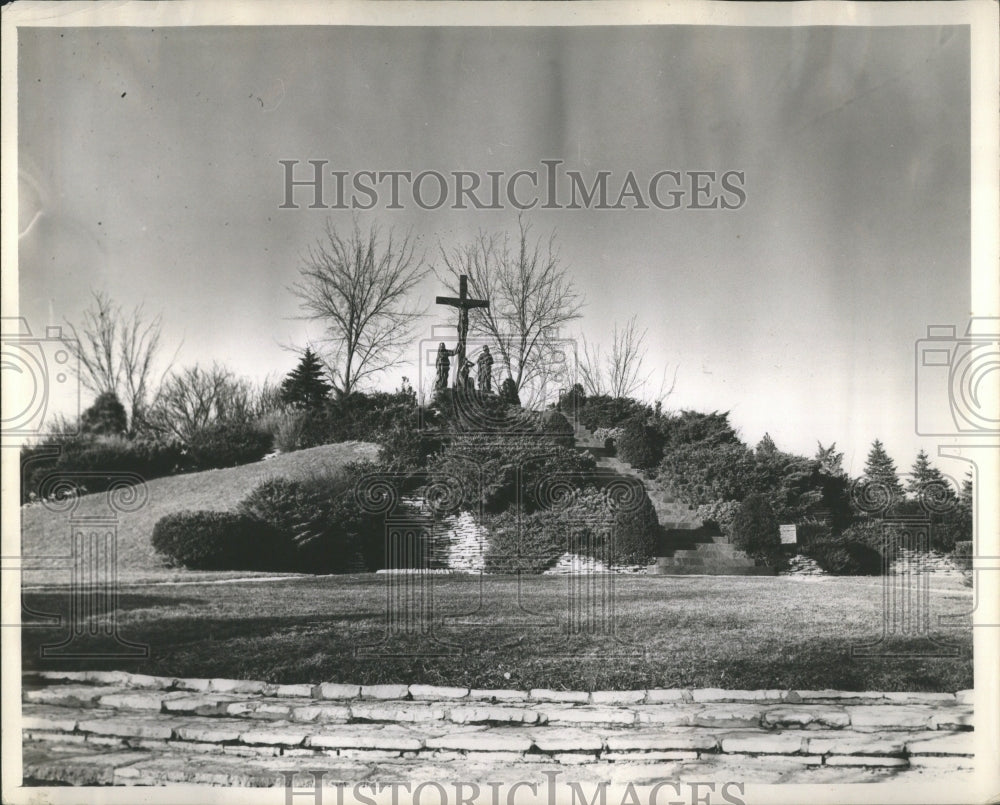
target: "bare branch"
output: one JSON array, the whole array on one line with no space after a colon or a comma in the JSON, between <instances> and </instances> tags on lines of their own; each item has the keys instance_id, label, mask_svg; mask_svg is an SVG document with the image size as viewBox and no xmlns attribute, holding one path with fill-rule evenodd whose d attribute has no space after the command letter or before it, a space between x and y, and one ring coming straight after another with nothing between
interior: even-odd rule
<instances>
[{"instance_id":1,"label":"bare branch","mask_svg":"<svg viewBox=\"0 0 1000 805\"><path fill-rule=\"evenodd\" d=\"M305 319L321 322L326 330L326 347L317 351L330 371L335 391L343 397L373 376L399 364L404 347L410 343L414 324L422 313L407 303L407 296L428 272L422 257L417 257L414 237L408 232L399 239L391 228L384 237L376 224L363 234L356 218L351 233L343 237L327 221L324 237L309 249L300 269L300 280L289 288L298 299Z\"/></svg>"}]
</instances>

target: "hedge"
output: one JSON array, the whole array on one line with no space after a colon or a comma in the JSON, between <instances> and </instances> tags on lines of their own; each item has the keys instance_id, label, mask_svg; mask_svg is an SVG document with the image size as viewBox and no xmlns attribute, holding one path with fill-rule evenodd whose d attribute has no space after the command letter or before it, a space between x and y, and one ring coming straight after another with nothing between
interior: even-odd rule
<instances>
[{"instance_id":1,"label":"hedge","mask_svg":"<svg viewBox=\"0 0 1000 805\"><path fill-rule=\"evenodd\" d=\"M265 524L241 514L211 511L188 511L165 515L154 526L152 538L153 548L171 563L192 569L215 570L276 570L278 546L275 532Z\"/></svg>"}]
</instances>

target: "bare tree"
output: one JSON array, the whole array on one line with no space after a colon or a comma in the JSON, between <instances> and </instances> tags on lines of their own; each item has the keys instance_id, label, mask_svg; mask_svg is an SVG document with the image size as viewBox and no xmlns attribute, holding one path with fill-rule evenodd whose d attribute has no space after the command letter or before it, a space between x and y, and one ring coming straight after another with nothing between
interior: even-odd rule
<instances>
[{"instance_id":1,"label":"bare tree","mask_svg":"<svg viewBox=\"0 0 1000 805\"><path fill-rule=\"evenodd\" d=\"M257 394L248 380L237 377L228 369L217 363L206 369L196 365L174 373L162 384L155 406L150 413L151 426L161 433L187 442L194 432L216 422L249 421L259 416Z\"/></svg>"},{"instance_id":2,"label":"bare tree","mask_svg":"<svg viewBox=\"0 0 1000 805\"><path fill-rule=\"evenodd\" d=\"M639 330L636 316L632 316L623 326L614 324L610 354L602 354L600 345L590 343L582 336L582 355L578 368L581 384L588 395L606 395L612 397L635 397L646 391L653 371L643 372L648 350L646 344L648 329ZM658 391L653 401L660 407L675 389L677 370L676 366L669 386L667 382L667 371L665 366Z\"/></svg>"},{"instance_id":3,"label":"bare tree","mask_svg":"<svg viewBox=\"0 0 1000 805\"><path fill-rule=\"evenodd\" d=\"M304 319L319 321L326 327L325 363L329 366L335 392L344 397L371 376L399 364L404 347L411 342L413 324L421 313L408 304L407 296L429 271L422 258L416 255L414 239L409 231L399 239L391 228L384 238L376 224L364 234L355 219L351 232L343 237L327 222L324 236L308 252L300 269L300 280L289 288L300 301Z\"/></svg>"},{"instance_id":4,"label":"bare tree","mask_svg":"<svg viewBox=\"0 0 1000 805\"><path fill-rule=\"evenodd\" d=\"M458 294L458 276L468 275L469 290L472 296L490 301L489 307L470 310L470 333L485 338L496 351L502 371L513 380L522 400L531 405L545 390L546 382L552 374L565 368L557 358L560 350L556 342L560 328L581 316L582 298L572 282L567 268L560 260L553 232L544 243L541 238L531 240L529 225L521 217L515 244L509 232L500 235L481 232L472 243L449 250L439 246L444 268L436 274L452 293Z\"/></svg>"},{"instance_id":5,"label":"bare tree","mask_svg":"<svg viewBox=\"0 0 1000 805\"><path fill-rule=\"evenodd\" d=\"M161 316L148 317L141 304L126 312L104 292L92 292L93 304L84 312L80 332L72 323L65 321L75 336L70 346L78 365L78 377L82 385L96 395L109 392L114 394L125 407L128 414L130 434L145 428L148 409L155 395L154 366L161 348ZM170 369L169 363L161 377Z\"/></svg>"},{"instance_id":6,"label":"bare tree","mask_svg":"<svg viewBox=\"0 0 1000 805\"><path fill-rule=\"evenodd\" d=\"M647 351L645 344L648 331L638 329L636 316L632 316L624 326L614 325L611 352L602 356L601 346L587 342L586 338L582 338L583 354L579 366L580 379L588 395L607 395L613 397L631 397L647 383L650 374L642 375L643 364Z\"/></svg>"}]
</instances>

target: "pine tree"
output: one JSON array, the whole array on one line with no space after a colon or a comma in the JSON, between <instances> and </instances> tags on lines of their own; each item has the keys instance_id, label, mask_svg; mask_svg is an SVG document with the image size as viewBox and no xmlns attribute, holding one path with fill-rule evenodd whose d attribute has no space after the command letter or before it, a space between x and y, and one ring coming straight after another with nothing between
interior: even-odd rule
<instances>
[{"instance_id":1,"label":"pine tree","mask_svg":"<svg viewBox=\"0 0 1000 805\"><path fill-rule=\"evenodd\" d=\"M912 466L910 476L907 482L906 490L910 495L917 496L928 484L942 484L947 489L947 483L939 470L930 463L928 455L924 450L920 450Z\"/></svg>"},{"instance_id":2,"label":"pine tree","mask_svg":"<svg viewBox=\"0 0 1000 805\"><path fill-rule=\"evenodd\" d=\"M894 462L887 454L880 440L875 439L866 461L863 477L864 483L883 486L887 489L890 497L889 504L893 505L903 499L904 493Z\"/></svg>"},{"instance_id":3,"label":"pine tree","mask_svg":"<svg viewBox=\"0 0 1000 805\"><path fill-rule=\"evenodd\" d=\"M843 468L843 452L838 452L835 450L836 444L832 443L828 448L824 448L820 442L817 442L818 449L814 460L819 461L819 466L822 472L832 477L839 477L847 475Z\"/></svg>"},{"instance_id":4,"label":"pine tree","mask_svg":"<svg viewBox=\"0 0 1000 805\"><path fill-rule=\"evenodd\" d=\"M778 452L775 444L771 436L766 432L757 445L755 451L758 457L765 455L768 456L773 456Z\"/></svg>"},{"instance_id":5,"label":"pine tree","mask_svg":"<svg viewBox=\"0 0 1000 805\"><path fill-rule=\"evenodd\" d=\"M332 387L324 377L324 368L316 355L307 347L299 363L294 370L287 375L281 386L281 400L287 404L305 408L313 408L318 406L328 399Z\"/></svg>"}]
</instances>

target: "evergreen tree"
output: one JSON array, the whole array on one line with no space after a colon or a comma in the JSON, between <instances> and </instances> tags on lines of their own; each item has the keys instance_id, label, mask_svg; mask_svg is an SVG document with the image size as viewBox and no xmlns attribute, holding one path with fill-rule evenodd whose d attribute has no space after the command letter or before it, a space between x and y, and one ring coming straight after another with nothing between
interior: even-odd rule
<instances>
[{"instance_id":1,"label":"evergreen tree","mask_svg":"<svg viewBox=\"0 0 1000 805\"><path fill-rule=\"evenodd\" d=\"M125 409L114 392L108 391L99 394L92 406L84 411L80 419L81 430L85 433L102 436L114 435L119 436L125 434L127 429L127 415Z\"/></svg>"},{"instance_id":2,"label":"evergreen tree","mask_svg":"<svg viewBox=\"0 0 1000 805\"><path fill-rule=\"evenodd\" d=\"M836 444L832 443L828 448L824 448L820 442L817 442L817 453L814 459L819 462L820 470L827 475L834 477L839 477L847 475L843 468L843 452L838 452L835 450Z\"/></svg>"},{"instance_id":3,"label":"evergreen tree","mask_svg":"<svg viewBox=\"0 0 1000 805\"><path fill-rule=\"evenodd\" d=\"M302 408L313 408L318 406L328 399L332 386L324 377L324 369L317 356L307 347L299 363L294 370L287 375L281 386L281 398L284 403Z\"/></svg>"},{"instance_id":4,"label":"evergreen tree","mask_svg":"<svg viewBox=\"0 0 1000 805\"><path fill-rule=\"evenodd\" d=\"M756 453L758 457L775 455L778 451L772 437L766 432L756 447Z\"/></svg>"},{"instance_id":5,"label":"evergreen tree","mask_svg":"<svg viewBox=\"0 0 1000 805\"><path fill-rule=\"evenodd\" d=\"M889 496L888 502L890 507L902 500L904 496L903 488L898 476L895 464L886 452L880 440L875 439L866 461L863 476L863 483L882 486L887 489Z\"/></svg>"},{"instance_id":6,"label":"evergreen tree","mask_svg":"<svg viewBox=\"0 0 1000 805\"><path fill-rule=\"evenodd\" d=\"M941 472L930 463L928 455L924 450L920 450L912 466L910 476L907 482L906 492L915 497L929 484L941 484L945 488L950 490Z\"/></svg>"}]
</instances>

